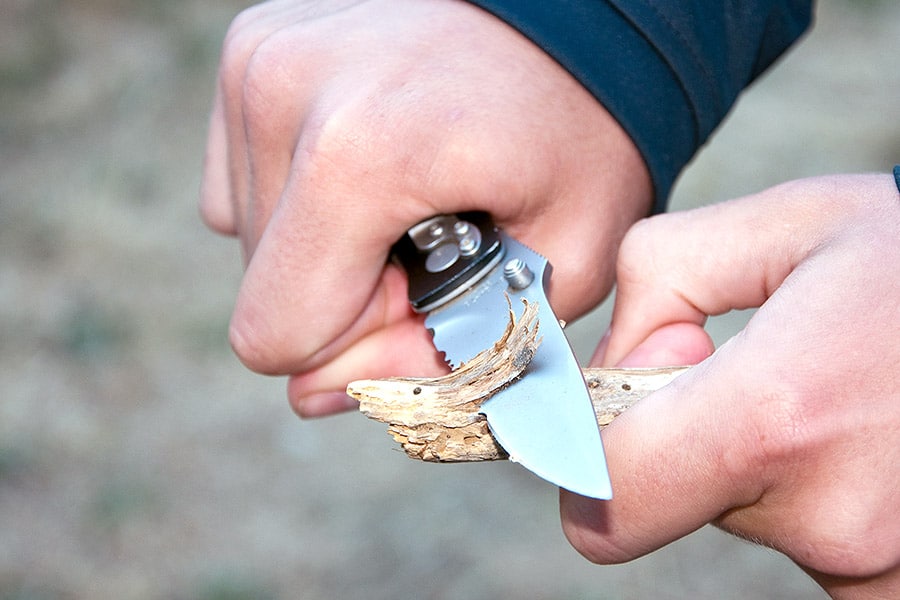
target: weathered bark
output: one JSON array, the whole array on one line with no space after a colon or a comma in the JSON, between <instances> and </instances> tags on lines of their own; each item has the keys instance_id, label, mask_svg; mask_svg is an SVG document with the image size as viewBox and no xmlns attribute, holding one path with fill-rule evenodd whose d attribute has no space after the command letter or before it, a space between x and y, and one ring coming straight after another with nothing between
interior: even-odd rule
<instances>
[{"instance_id":1,"label":"weathered bark","mask_svg":"<svg viewBox=\"0 0 900 600\"><path fill-rule=\"evenodd\" d=\"M514 383L525 371L540 343L538 336L537 304L526 302L522 315L517 320L511 308L506 331L495 344L446 376L435 378L394 378L351 382L346 392L360 402L360 409L367 417L386 423L389 431L410 457L433 462L452 462L494 460L507 458L507 454L491 435L485 417L479 413L481 404L497 392ZM686 367L642 369L612 369L590 368L583 370L599 425L603 428L630 406L651 392L665 385L684 371Z\"/></svg>"}]
</instances>

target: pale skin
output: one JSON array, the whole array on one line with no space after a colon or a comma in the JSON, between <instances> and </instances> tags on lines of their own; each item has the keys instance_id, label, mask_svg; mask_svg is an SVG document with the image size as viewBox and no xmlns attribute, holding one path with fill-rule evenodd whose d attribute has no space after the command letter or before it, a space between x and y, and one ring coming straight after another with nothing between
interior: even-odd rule
<instances>
[{"instance_id":1,"label":"pale skin","mask_svg":"<svg viewBox=\"0 0 900 600\"><path fill-rule=\"evenodd\" d=\"M201 212L212 229L240 238L247 268L235 305L229 336L236 353L253 371L288 376L288 400L300 416L321 416L356 406L342 392L350 380L400 375L436 376L446 369L406 300L406 276L386 261L390 246L408 227L433 214L485 209L511 234L547 256L555 267L550 299L561 318L571 319L590 309L608 293L615 278L617 249L630 226L649 211L653 186L637 149L613 118L571 76L519 33L479 9L455 0L375 0L352 2L268 2L242 13L229 31L224 47L205 160ZM705 315L770 300L748 328L693 373L616 421L605 436L616 499L602 505L564 494L561 501L564 529L575 547L596 562L617 562L644 554L710 521L783 551L808 570L836 597L854 597L897 580L896 465L898 366L896 335L898 289L897 216L885 178L867 178L864 186L841 184L813 194L809 181L707 212L651 219L631 230L618 257L620 293L612 330L598 351L598 364L693 363L708 357L713 348L700 326ZM655 474L662 451L676 468ZM759 382L778 380L759 397ZM743 228L755 224L747 245Z\"/></svg>"},{"instance_id":2,"label":"pale skin","mask_svg":"<svg viewBox=\"0 0 900 600\"><path fill-rule=\"evenodd\" d=\"M617 298L610 332L593 359L597 365L647 365L663 355L695 354L709 345L701 328L707 316L743 308L760 307L747 326L707 360L622 415L603 432L615 497L607 503L561 493L563 527L571 543L593 562L616 563L644 555L710 522L736 535L775 548L792 558L835 598L896 598L900 593L900 227L900 195L890 175L824 177L787 183L750 197L681 214L662 215L637 224L626 237L619 253Z\"/></svg>"},{"instance_id":3,"label":"pale skin","mask_svg":"<svg viewBox=\"0 0 900 600\"><path fill-rule=\"evenodd\" d=\"M570 319L594 306L612 286L615 250L629 225L649 212L652 192L648 172L635 146L611 116L568 73L525 38L499 20L466 3L453 0L372 0L337 9L333 3L271 2L246 11L233 23L225 42L211 122L202 193L202 215L214 230L240 238L248 264L231 322L230 339L237 354L251 370L287 376L290 405L302 416L318 416L354 406L343 392L349 380L404 374L438 375L445 369L420 321L408 308L405 275L385 263L391 246L410 226L434 214L483 209L511 234L546 255L557 268L550 297L561 318Z\"/></svg>"}]
</instances>

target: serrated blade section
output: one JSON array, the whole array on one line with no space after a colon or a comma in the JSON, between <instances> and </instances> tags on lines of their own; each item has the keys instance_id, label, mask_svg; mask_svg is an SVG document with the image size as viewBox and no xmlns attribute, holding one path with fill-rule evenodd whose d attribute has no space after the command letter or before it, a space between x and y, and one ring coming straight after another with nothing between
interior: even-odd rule
<instances>
[{"instance_id":1,"label":"serrated blade section","mask_svg":"<svg viewBox=\"0 0 900 600\"><path fill-rule=\"evenodd\" d=\"M612 492L599 430L589 394L573 352L545 296L544 285L549 279L551 269L546 259L505 234L501 234L506 253L503 263L518 259L534 274L534 282L518 290L510 286L500 265L465 294L429 314L424 323L433 331L435 345L455 368L490 346L502 335L508 321L509 301L518 307L522 298L538 304L542 343L522 377L490 398L482 407L493 435L514 461L553 484L579 494L600 499L611 499Z\"/></svg>"},{"instance_id":2,"label":"serrated blade section","mask_svg":"<svg viewBox=\"0 0 900 600\"><path fill-rule=\"evenodd\" d=\"M471 359L481 351L489 347L502 335L508 320L509 304L503 292L507 286L502 274L502 268L496 267L473 288L455 300L429 313L425 320L425 326L432 331L435 347L444 354L449 365L455 369Z\"/></svg>"}]
</instances>

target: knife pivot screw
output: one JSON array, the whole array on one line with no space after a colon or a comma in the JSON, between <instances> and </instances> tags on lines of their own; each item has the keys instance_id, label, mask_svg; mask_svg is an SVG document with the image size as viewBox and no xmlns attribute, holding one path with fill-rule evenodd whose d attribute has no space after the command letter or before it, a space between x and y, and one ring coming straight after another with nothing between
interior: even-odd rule
<instances>
[{"instance_id":1,"label":"knife pivot screw","mask_svg":"<svg viewBox=\"0 0 900 600\"><path fill-rule=\"evenodd\" d=\"M503 275L509 286L514 290L522 290L528 287L534 281L534 274L523 260L517 258L513 258L504 264Z\"/></svg>"}]
</instances>

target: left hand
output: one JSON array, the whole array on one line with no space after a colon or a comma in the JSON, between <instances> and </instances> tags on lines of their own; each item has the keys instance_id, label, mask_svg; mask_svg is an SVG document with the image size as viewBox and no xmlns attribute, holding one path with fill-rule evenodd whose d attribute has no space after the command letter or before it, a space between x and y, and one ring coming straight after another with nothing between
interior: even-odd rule
<instances>
[{"instance_id":1,"label":"left hand","mask_svg":"<svg viewBox=\"0 0 900 600\"><path fill-rule=\"evenodd\" d=\"M637 224L626 236L618 258L618 292L610 334L595 360L603 365L647 363L655 353L697 354L708 342L701 328L707 316L750 307L760 307L745 329L704 362L632 408L603 432L615 497L611 502L596 501L562 492L562 524L571 543L593 562L618 563L646 554L711 522L738 536L775 548L793 559L835 598L900 597L900 282L900 198L889 175L826 177L792 182L744 199L679 214L660 215ZM673 327L682 334L673 342Z\"/></svg>"}]
</instances>

